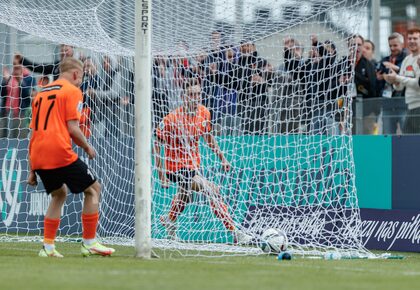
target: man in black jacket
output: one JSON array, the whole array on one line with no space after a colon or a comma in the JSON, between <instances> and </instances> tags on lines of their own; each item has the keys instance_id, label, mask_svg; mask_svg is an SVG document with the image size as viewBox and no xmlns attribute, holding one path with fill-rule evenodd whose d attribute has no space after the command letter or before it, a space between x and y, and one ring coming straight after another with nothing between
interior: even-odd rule
<instances>
[{"instance_id":1,"label":"man in black jacket","mask_svg":"<svg viewBox=\"0 0 420 290\"><path fill-rule=\"evenodd\" d=\"M392 33L388 38L388 42L391 54L385 57L379 62L376 73L378 97L391 98L400 98L401 102L397 99L391 101L388 99L384 99L382 108L383 118L383 134L396 134L398 129L401 130L404 120L404 116L407 109L404 99L405 94L405 90L399 91L395 90L392 85L386 82L383 75L388 73L390 68L398 74L402 63L407 54L406 50L404 48L404 37L398 33Z\"/></svg>"},{"instance_id":2,"label":"man in black jacket","mask_svg":"<svg viewBox=\"0 0 420 290\"><path fill-rule=\"evenodd\" d=\"M404 48L404 38L401 34L397 33L392 33L388 38L388 42L391 54L385 57L380 61L378 66L376 75L378 80L377 84L378 84L378 97L403 97L404 95L403 91L398 91L394 90L392 86L386 87L386 82L384 79L383 74L388 72L391 69L398 74L402 63L404 59L407 55L407 52Z\"/></svg>"},{"instance_id":3,"label":"man in black jacket","mask_svg":"<svg viewBox=\"0 0 420 290\"><path fill-rule=\"evenodd\" d=\"M359 35L353 35L348 38L349 55L341 60L340 83L344 85L342 92L344 94L350 93L353 98L371 99L377 97L376 84L376 73L374 65L362 55L362 47L365 39ZM376 118L379 113L379 107L374 103L364 100L363 101L363 112L355 112L353 109L353 116L358 117L362 113L363 119L363 133L372 134L376 123ZM354 70L354 84L350 83L353 68ZM348 92L348 88L353 91ZM353 130L357 127L353 126Z\"/></svg>"}]
</instances>

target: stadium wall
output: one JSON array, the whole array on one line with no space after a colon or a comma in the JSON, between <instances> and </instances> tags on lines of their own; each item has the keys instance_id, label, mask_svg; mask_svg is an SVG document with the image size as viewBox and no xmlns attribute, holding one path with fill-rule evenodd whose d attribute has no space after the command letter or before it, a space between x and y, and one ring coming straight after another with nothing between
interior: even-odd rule
<instances>
[{"instance_id":1,"label":"stadium wall","mask_svg":"<svg viewBox=\"0 0 420 290\"><path fill-rule=\"evenodd\" d=\"M420 180L419 176L420 162L420 136L354 136L354 152L356 172L356 183L363 226L363 235L366 246L371 249L407 251L420 252Z\"/></svg>"},{"instance_id":2,"label":"stadium wall","mask_svg":"<svg viewBox=\"0 0 420 290\"><path fill-rule=\"evenodd\" d=\"M420 252L420 180L418 176L420 161L420 136L354 136L353 138L357 193L360 207L363 227L363 237L367 248L373 249ZM26 190L27 168L27 142L21 142L0 140L0 233L11 233L10 229L15 228L15 232L23 234L40 234L43 226L43 216L47 208L48 200L41 187ZM208 168L203 173L225 184L233 183L238 187L228 186L230 192L225 193L227 200L230 204L235 203L235 194L243 188L251 184L251 194L263 196L277 190L283 190L276 185L275 179L281 178L273 169L281 165L281 159L277 165L264 163L259 158L267 155L268 160L275 160L273 155L282 151L270 150L276 143L279 148L287 142L294 142L297 138L301 141L309 137L284 137L278 136L267 142L260 142L270 146L261 148L260 155L255 158L256 162L251 171L249 164L245 167L236 154L234 167L238 168L237 175L241 182L218 175L212 176L213 173L218 171L216 159L203 148L204 152L203 168ZM63 211L64 218L59 229L62 235L72 235L82 232L79 213L82 203L80 195L71 195ZM107 219L117 220L134 214L132 195L126 195L124 212L109 211L116 215ZM245 212L254 205L236 201L235 213ZM204 211L197 218L197 226L201 228L200 219L207 220L206 215L211 215L211 211ZM227 152L232 143L226 137L219 143ZM105 182L105 190L110 192L122 190ZM250 137L244 143L246 143L258 144L258 139L267 137ZM243 156L251 156L244 145L242 151L235 153ZM112 174L111 169L104 169L99 175ZM171 199L167 198L156 202L169 204ZM173 194L176 188L171 187L165 196ZM325 153L321 146L317 149L320 156ZM153 190L163 190L156 182ZM126 192L132 192L132 185L127 185ZM134 235L133 229L129 229L125 234ZM112 164L111 161L103 160L102 164ZM289 194L290 198L294 189L288 188ZM102 223L103 231L106 232L106 223ZM284 199L282 206L287 206L287 199ZM339 137L335 146L340 146ZM129 168L134 164L125 164ZM107 154L102 154L106 160ZM126 154L132 155L133 151ZM192 206L189 210L195 210Z\"/></svg>"}]
</instances>

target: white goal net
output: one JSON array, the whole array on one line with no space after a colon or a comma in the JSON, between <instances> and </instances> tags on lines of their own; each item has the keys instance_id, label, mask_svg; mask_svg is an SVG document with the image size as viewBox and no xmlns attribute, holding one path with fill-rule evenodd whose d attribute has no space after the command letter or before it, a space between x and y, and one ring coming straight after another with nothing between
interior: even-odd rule
<instances>
[{"instance_id":1,"label":"white goal net","mask_svg":"<svg viewBox=\"0 0 420 290\"><path fill-rule=\"evenodd\" d=\"M152 6L152 110L153 138L152 227L153 247L178 251L186 255L237 254L262 254L257 245L264 230L271 228L280 229L287 233L290 248L298 253L320 254L326 251L365 252L361 238L361 225L356 192L351 132L354 60L357 49L354 34L367 0L252 0L176 1L141 1ZM107 0L2 0L0 4L0 60L2 67L2 79L0 105L0 240L32 240L41 236L48 199L41 184L36 188L27 187L28 126L31 115L31 99L41 88L56 79L61 56L72 55L83 60L85 74L82 89L85 101L82 128L97 151L97 159L88 162L103 186L99 234L104 241L132 245L134 237L134 110L148 110L140 105L135 109L134 74L134 0L111 1ZM70 195L63 211L59 236L69 239L80 237L82 195ZM199 83L201 103L211 115L185 114L191 89L185 86L189 82ZM168 189L163 186L156 163L160 156L165 166L164 176L173 178ZM222 156L213 152L208 136L210 132L230 166L225 172ZM192 171L201 181L201 190L195 190L197 182L188 178ZM244 237L251 237L250 246L242 246ZM190 164L193 170L184 170L182 164ZM152 146L137 139L138 146Z\"/></svg>"}]
</instances>

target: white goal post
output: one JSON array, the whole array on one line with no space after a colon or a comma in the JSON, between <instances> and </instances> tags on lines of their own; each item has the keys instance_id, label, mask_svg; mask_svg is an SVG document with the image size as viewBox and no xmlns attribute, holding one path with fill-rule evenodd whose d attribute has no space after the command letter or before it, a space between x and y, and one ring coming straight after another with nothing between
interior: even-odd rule
<instances>
[{"instance_id":1,"label":"white goal post","mask_svg":"<svg viewBox=\"0 0 420 290\"><path fill-rule=\"evenodd\" d=\"M150 258L152 246L151 241L151 191L152 169L151 158L152 156L151 147L146 144L152 144L151 135L152 128L151 123L151 118L152 80L151 76L152 62L151 40L152 30L152 0L136 0L136 14L135 49L135 89L136 93L135 102L135 145L135 197L136 203L135 207L136 217L135 238L136 256L142 258Z\"/></svg>"}]
</instances>

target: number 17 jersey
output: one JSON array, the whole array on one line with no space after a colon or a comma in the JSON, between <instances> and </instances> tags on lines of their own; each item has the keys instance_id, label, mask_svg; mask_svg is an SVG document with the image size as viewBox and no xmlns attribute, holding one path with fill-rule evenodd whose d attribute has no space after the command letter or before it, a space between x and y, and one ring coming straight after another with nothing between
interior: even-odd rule
<instances>
[{"instance_id":1,"label":"number 17 jersey","mask_svg":"<svg viewBox=\"0 0 420 290\"><path fill-rule=\"evenodd\" d=\"M32 170L45 169L54 169L67 166L74 162L78 159L78 155L73 151L71 138L67 126L67 121L72 120L80 120L83 103L83 98L81 90L68 81L63 79L59 79L41 89L32 102L32 117L30 125L31 131L31 136L29 148L29 154Z\"/></svg>"}]
</instances>

